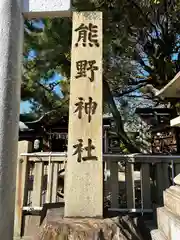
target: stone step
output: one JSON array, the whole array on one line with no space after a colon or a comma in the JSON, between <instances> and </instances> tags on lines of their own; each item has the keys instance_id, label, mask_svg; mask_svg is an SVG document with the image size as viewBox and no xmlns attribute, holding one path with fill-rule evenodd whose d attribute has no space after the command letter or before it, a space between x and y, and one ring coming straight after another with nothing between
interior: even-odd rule
<instances>
[{"instance_id":1,"label":"stone step","mask_svg":"<svg viewBox=\"0 0 180 240\"><path fill-rule=\"evenodd\" d=\"M168 240L162 232L158 229L154 230L152 230L151 233L152 240Z\"/></svg>"},{"instance_id":2,"label":"stone step","mask_svg":"<svg viewBox=\"0 0 180 240\"><path fill-rule=\"evenodd\" d=\"M163 194L164 196L164 204L171 212L180 217L180 186L171 186L171 187L165 190Z\"/></svg>"},{"instance_id":3,"label":"stone step","mask_svg":"<svg viewBox=\"0 0 180 240\"><path fill-rule=\"evenodd\" d=\"M175 240L179 239L180 233L180 217L179 217L175 215L165 207L162 207L157 209L157 215L158 229L164 233L165 237L169 240Z\"/></svg>"}]
</instances>

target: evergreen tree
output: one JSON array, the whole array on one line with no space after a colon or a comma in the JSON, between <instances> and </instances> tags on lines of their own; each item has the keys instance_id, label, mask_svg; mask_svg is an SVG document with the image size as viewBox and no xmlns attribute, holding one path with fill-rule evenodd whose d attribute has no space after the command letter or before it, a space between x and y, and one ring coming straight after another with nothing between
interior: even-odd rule
<instances>
[{"instance_id":1,"label":"evergreen tree","mask_svg":"<svg viewBox=\"0 0 180 240\"><path fill-rule=\"evenodd\" d=\"M153 0L114 0L110 1L102 0L74 0L73 5L74 9L78 11L88 10L93 11L103 11L104 19L103 41L104 39L103 86L105 109L108 109L113 115L116 122L117 132L123 143L130 152L137 152L138 150L134 142L130 140L124 130L124 126L120 112L117 107L115 99L122 100L124 96L128 97L133 93L140 94L142 98L147 96L141 91L142 87L151 85L156 88L159 89L169 82L180 69L180 44L179 39L180 29L179 0L161 0L157 1ZM50 111L55 111L59 114L63 114L68 111L68 104L71 54L71 44L72 18L61 18L59 19L44 19L40 21L25 21L25 28L24 61L22 91L22 100L30 100L33 105L33 111L39 116ZM61 74L65 80L59 80L52 84L51 80L55 73ZM60 86L62 90L62 96L53 89L56 84ZM31 52L35 54L30 57Z\"/></svg>"}]
</instances>

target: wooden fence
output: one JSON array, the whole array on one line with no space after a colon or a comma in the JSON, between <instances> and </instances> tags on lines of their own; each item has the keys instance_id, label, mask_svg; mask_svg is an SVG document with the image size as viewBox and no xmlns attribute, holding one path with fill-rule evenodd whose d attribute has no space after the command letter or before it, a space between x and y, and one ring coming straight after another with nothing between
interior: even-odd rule
<instances>
[{"instance_id":1,"label":"wooden fence","mask_svg":"<svg viewBox=\"0 0 180 240\"><path fill-rule=\"evenodd\" d=\"M104 154L105 170L109 173L106 179L105 184L105 195L106 199L109 197L110 211L129 212L152 212L155 206L159 206L163 204L163 191L171 185L173 185L173 177L180 173L180 156L175 155L171 156L163 155L144 155L140 154L126 155L122 155Z\"/></svg>"},{"instance_id":2,"label":"wooden fence","mask_svg":"<svg viewBox=\"0 0 180 240\"><path fill-rule=\"evenodd\" d=\"M66 153L51 153L47 152L37 153L30 153L26 152L21 154L19 149L19 154L17 165L16 188L15 216L14 236L17 238L22 235L22 228L24 213L37 214L37 212L42 210L45 203L49 203L64 202L63 196L63 192L61 191L63 187L65 167L67 159ZM25 144L27 151L31 151L30 143L24 142L23 149Z\"/></svg>"},{"instance_id":3,"label":"wooden fence","mask_svg":"<svg viewBox=\"0 0 180 240\"><path fill-rule=\"evenodd\" d=\"M180 156L145 155L137 154L132 155L104 154L103 160L105 164L104 185L104 195L109 211L130 212L153 212L153 205L161 205L163 200L163 191L171 185L173 184L173 179L180 171ZM22 231L22 224L24 213L30 212L31 214L38 211L41 211L44 203L53 203L63 201L63 198L59 197L64 193L60 189L63 185L64 175L63 175L66 165L67 157L66 153L28 153L30 149L28 144L25 152L20 154L19 155L17 166L16 200L15 211L15 236L20 238Z\"/></svg>"}]
</instances>

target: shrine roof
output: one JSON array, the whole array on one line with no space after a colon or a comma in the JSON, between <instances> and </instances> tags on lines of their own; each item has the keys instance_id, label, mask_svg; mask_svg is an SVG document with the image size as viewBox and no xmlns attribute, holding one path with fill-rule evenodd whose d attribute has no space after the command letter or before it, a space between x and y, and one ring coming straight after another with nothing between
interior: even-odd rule
<instances>
[{"instance_id":1,"label":"shrine roof","mask_svg":"<svg viewBox=\"0 0 180 240\"><path fill-rule=\"evenodd\" d=\"M55 118L50 115L47 115L40 118L36 120L29 119L29 122L28 119L24 119L24 118L21 114L20 116L19 127L19 131L22 132L30 132L34 130L40 131L39 130L43 128L49 129L47 128L58 128L56 127L63 128L67 128L68 126L68 115L67 115L56 117ZM113 116L110 114L104 114L103 117L103 125L110 124L110 123L113 119Z\"/></svg>"},{"instance_id":2,"label":"shrine roof","mask_svg":"<svg viewBox=\"0 0 180 240\"><path fill-rule=\"evenodd\" d=\"M180 98L180 71L179 71L172 80L159 91L156 96L158 97L169 98Z\"/></svg>"},{"instance_id":3,"label":"shrine roof","mask_svg":"<svg viewBox=\"0 0 180 240\"><path fill-rule=\"evenodd\" d=\"M147 115L160 114L166 114L164 115L169 114L172 112L172 109L168 108L160 107L155 107L153 108L136 108L135 113L139 114L140 115L145 115L143 114Z\"/></svg>"},{"instance_id":4,"label":"shrine roof","mask_svg":"<svg viewBox=\"0 0 180 240\"><path fill-rule=\"evenodd\" d=\"M172 127L168 124L160 124L158 125L152 126L151 125L150 130L152 133L163 132L167 132L171 129L176 129Z\"/></svg>"},{"instance_id":5,"label":"shrine roof","mask_svg":"<svg viewBox=\"0 0 180 240\"><path fill-rule=\"evenodd\" d=\"M168 108L160 107L156 107L152 108L137 108L135 112L137 114L138 114L143 121L147 123L146 124L150 125L151 127L150 126L151 131L158 131L156 130L159 129L161 129L162 132L163 128L164 130L168 127L170 126L170 121L172 114L172 109ZM158 130L159 132L160 130Z\"/></svg>"}]
</instances>

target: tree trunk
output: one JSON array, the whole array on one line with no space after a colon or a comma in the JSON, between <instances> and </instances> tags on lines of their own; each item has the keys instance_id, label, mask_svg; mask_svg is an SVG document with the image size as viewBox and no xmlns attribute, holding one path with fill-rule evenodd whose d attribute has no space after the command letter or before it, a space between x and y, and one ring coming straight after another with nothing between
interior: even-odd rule
<instances>
[{"instance_id":1,"label":"tree trunk","mask_svg":"<svg viewBox=\"0 0 180 240\"><path fill-rule=\"evenodd\" d=\"M140 151L135 145L129 138L124 130L122 119L120 113L117 108L116 104L115 103L112 95L108 84L106 80L103 81L104 100L108 105L116 123L117 134L119 138L124 144L127 148L130 153L139 153Z\"/></svg>"}]
</instances>

